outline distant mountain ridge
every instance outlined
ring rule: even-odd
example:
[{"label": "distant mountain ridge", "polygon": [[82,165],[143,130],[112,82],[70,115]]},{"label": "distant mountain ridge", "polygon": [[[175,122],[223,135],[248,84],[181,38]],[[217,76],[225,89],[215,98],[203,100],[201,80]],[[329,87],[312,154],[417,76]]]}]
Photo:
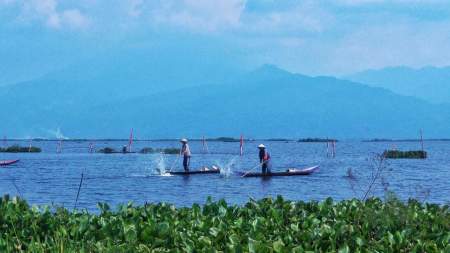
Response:
[{"label": "distant mountain ridge", "polygon": [[412,96],[423,99],[431,103],[446,103],[450,104],[450,67],[444,67],[440,68],[436,67],[426,67],[418,69],[415,69],[407,67],[390,67],[377,70],[368,70],[345,77],[346,79],[370,85],[376,87],[382,87],[393,91],[401,95]]},{"label": "distant mountain ridge", "polygon": [[[210,85],[201,80],[195,81],[184,87],[175,85],[150,93],[146,89],[151,86],[139,85],[140,80],[133,75],[125,76],[129,83],[136,83],[134,93],[126,96],[117,95],[117,87],[101,92],[105,86],[95,83],[100,79],[81,77],[90,84],[79,88],[80,82],[71,83],[70,79],[65,79],[66,74],[61,74],[51,82],[40,80],[7,88],[0,88],[0,118],[5,119],[0,126],[0,134],[14,137],[52,137],[57,128],[67,137],[82,138],[114,138],[128,136],[130,128],[134,128],[137,138],[170,138],[182,136],[197,138],[201,136],[238,136],[242,133],[251,138],[294,138],[314,136],[340,138],[415,138],[419,129],[423,129],[429,138],[450,136],[450,107],[435,105],[415,98],[402,96],[381,88],[372,88],[365,85],[331,77],[312,77],[288,72],[271,65],[266,65],[255,70],[244,73],[234,72]],[[93,84],[92,91],[85,88]]]}]

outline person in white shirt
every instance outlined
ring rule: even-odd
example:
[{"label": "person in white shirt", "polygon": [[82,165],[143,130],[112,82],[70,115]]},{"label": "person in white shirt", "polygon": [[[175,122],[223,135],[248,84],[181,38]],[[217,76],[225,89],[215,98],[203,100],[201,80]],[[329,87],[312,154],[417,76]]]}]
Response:
[{"label": "person in white shirt", "polygon": [[188,144],[188,140],[183,138],[180,142],[182,143],[181,154],[182,156],[183,154],[183,166],[185,171],[188,172],[189,170],[190,160],[191,154],[190,149]]}]

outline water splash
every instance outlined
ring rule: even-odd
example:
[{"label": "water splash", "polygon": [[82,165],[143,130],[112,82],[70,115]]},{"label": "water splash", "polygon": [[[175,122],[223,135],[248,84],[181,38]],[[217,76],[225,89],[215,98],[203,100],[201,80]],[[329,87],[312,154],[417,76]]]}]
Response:
[{"label": "water splash", "polygon": [[166,159],[163,153],[159,153],[157,156],[153,156],[152,158],[153,166],[152,166],[154,174],[161,176],[170,176],[166,169]]},{"label": "water splash", "polygon": [[63,134],[60,128],[59,127],[55,130],[50,129],[46,131],[51,135],[52,135],[57,139],[64,140],[68,140],[69,138]]},{"label": "water splash", "polygon": [[228,177],[232,174],[233,170],[232,168],[233,168],[236,163],[237,159],[236,158],[238,157],[234,157],[229,160],[229,161],[224,164],[221,162],[217,161],[215,162],[219,165],[220,171],[220,175],[224,177]]}]

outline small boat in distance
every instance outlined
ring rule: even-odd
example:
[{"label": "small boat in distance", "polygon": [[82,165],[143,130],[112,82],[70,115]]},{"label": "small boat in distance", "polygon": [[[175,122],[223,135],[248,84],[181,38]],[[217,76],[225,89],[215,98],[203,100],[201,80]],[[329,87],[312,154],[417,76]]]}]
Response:
[{"label": "small boat in distance", "polygon": [[17,160],[4,160],[0,161],[0,166],[5,166],[14,164],[18,162],[19,162],[18,158]]},{"label": "small boat in distance", "polygon": [[184,171],[172,171],[168,173],[171,175],[188,175],[205,174],[216,174],[220,173],[220,169],[218,167],[214,166],[213,165],[211,169],[207,168],[207,167],[196,170]]},{"label": "small boat in distance", "polygon": [[267,177],[286,176],[300,176],[309,175],[318,170],[320,166],[314,166],[309,168],[301,169],[294,169],[292,168],[287,170],[283,172],[273,172],[264,174],[260,172],[258,172],[240,173],[241,177]]}]

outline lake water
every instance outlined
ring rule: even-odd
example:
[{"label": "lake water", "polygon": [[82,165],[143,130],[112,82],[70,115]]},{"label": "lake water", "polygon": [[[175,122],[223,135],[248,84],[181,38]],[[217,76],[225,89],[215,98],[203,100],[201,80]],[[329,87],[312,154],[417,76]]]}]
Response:
[{"label": "lake water", "polygon": [[[0,168],[0,194],[19,195],[33,204],[54,204],[73,209],[82,172],[84,176],[77,207],[94,211],[98,202],[106,202],[113,206],[131,201],[137,204],[148,202],[168,202],[181,206],[188,206],[194,203],[204,203],[209,195],[216,200],[223,198],[230,203],[243,204],[251,197],[258,199],[267,196],[283,195],[286,199],[297,200],[320,200],[329,197],[339,200],[361,196],[374,166],[373,157],[384,150],[394,146],[401,150],[420,150],[420,144],[416,142],[380,143],[371,143],[356,141],[344,141],[336,143],[336,158],[327,158],[326,143],[264,142],[272,156],[272,171],[281,170],[291,167],[302,168],[314,165],[320,165],[320,170],[310,176],[282,177],[268,179],[254,178],[242,178],[232,173],[239,171],[247,171],[258,165],[257,148],[258,142],[245,142],[244,156],[238,156],[240,143],[220,142],[208,142],[209,154],[203,154],[202,142],[190,142],[192,152],[191,169],[206,166],[217,165],[231,171],[220,175],[170,176],[160,176],[157,169],[166,167],[181,170],[181,162],[176,155],[146,154],[107,154],[89,153],[89,141],[63,141],[62,153],[57,153],[57,141],[36,141],[32,144],[42,148],[43,152],[35,154],[12,154],[0,153],[0,160],[13,159],[21,159],[16,165]],[[429,158],[425,160],[388,160],[384,174],[386,185],[402,199],[413,197],[435,203],[450,203],[450,142],[425,142],[425,148],[429,154]],[[135,141],[132,148],[137,151],[144,147],[163,148],[180,146],[177,141]],[[113,147],[119,150],[127,141],[95,141],[95,149]],[[359,186],[352,187],[347,171],[351,168]],[[375,190],[376,196],[383,196],[384,192],[382,185],[378,185]],[[10,141],[8,145],[17,144],[28,146],[28,141]]]}]

